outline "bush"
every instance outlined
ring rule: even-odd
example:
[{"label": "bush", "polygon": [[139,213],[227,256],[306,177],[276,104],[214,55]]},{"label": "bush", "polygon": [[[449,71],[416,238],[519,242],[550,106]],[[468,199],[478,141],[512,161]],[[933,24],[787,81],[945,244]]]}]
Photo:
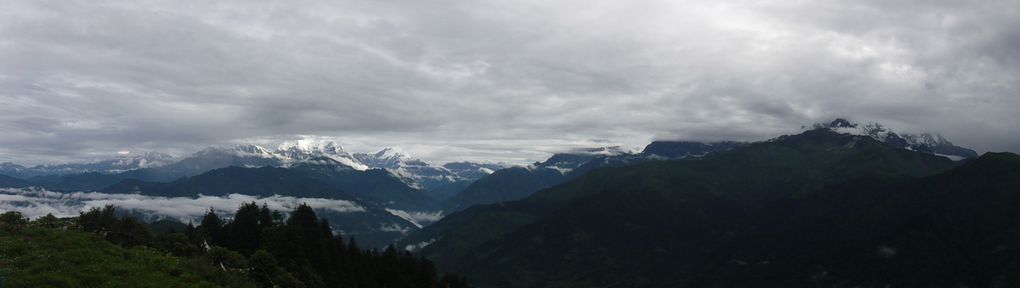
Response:
[{"label": "bush", "polygon": [[103,208],[94,207],[86,212],[81,212],[77,220],[77,224],[82,230],[99,234],[104,236],[112,230],[118,221],[115,215],[115,207],[108,205]]},{"label": "bush", "polygon": [[0,215],[0,229],[12,233],[17,232],[24,228],[29,223],[27,218],[23,216],[20,212],[14,211],[8,211]]},{"label": "bush", "polygon": [[52,228],[59,228],[64,226],[64,223],[62,219],[56,217],[50,213],[33,221],[32,224],[39,227]]}]

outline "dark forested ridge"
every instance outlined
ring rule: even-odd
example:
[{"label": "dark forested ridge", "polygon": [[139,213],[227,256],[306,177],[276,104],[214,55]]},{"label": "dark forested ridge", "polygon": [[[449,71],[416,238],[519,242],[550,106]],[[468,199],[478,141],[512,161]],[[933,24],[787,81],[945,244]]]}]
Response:
[{"label": "dark forested ridge", "polygon": [[333,233],[327,221],[318,217],[313,209],[306,205],[299,206],[287,216],[252,202],[240,207],[230,221],[212,213],[207,214],[197,227],[189,224],[181,232],[152,232],[148,225],[131,217],[117,217],[115,207],[95,208],[75,218],[60,219],[51,215],[30,221],[15,211],[0,215],[0,276],[0,282],[17,287],[59,286],[64,287],[469,287],[463,280],[448,274],[440,276],[430,261],[396,249],[392,246],[380,251],[359,248],[355,239],[347,239]]},{"label": "dark forested ridge", "polygon": [[656,162],[594,171],[573,181],[537,193],[520,201],[474,207],[450,216],[406,238],[404,245],[428,243],[421,251],[441,268],[466,276],[472,282],[485,287],[828,287],[836,286],[895,287],[1015,286],[1020,244],[1020,209],[1020,162],[1015,154],[988,154],[963,164],[933,155],[905,150],[867,138],[820,129],[746,146],[694,160]]}]

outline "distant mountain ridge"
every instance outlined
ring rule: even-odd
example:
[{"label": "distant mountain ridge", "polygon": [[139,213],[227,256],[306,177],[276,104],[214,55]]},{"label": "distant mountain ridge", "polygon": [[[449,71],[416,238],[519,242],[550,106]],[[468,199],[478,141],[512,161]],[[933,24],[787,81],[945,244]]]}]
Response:
[{"label": "distant mountain ridge", "polygon": [[112,174],[138,169],[159,167],[171,164],[177,160],[173,156],[166,154],[155,152],[147,152],[135,155],[127,155],[108,160],[88,163],[77,163],[49,165],[24,166],[8,162],[0,163],[0,174],[26,179],[37,176],[50,175],[58,175],[77,174],[93,172]]},{"label": "distant mountain ridge", "polygon": [[[396,148],[385,148],[375,153],[356,153],[352,155],[355,159],[371,168],[387,170],[413,187],[426,191],[433,190],[440,187],[460,182],[471,182],[496,170],[504,168],[504,166],[497,164],[491,164],[464,162],[458,162],[448,163],[442,166],[434,166],[424,161],[412,157],[407,153]],[[444,198],[440,195],[431,195],[436,198]]]},{"label": "distant mountain ridge", "polygon": [[349,153],[335,141],[319,141],[299,140],[283,142],[274,151],[255,144],[241,144],[231,147],[209,147],[178,160],[169,155],[153,152],[94,163],[53,165],[26,167],[11,163],[0,164],[0,174],[30,180],[56,190],[97,190],[125,179],[135,179],[147,181],[168,182],[183,177],[193,176],[216,169],[232,166],[253,168],[258,167],[289,167],[321,158],[327,158],[353,170],[362,171],[382,168],[416,189],[429,190],[460,182],[470,182],[501,168],[505,165],[467,162],[453,162],[443,166],[435,166],[388,147],[377,153]]}]

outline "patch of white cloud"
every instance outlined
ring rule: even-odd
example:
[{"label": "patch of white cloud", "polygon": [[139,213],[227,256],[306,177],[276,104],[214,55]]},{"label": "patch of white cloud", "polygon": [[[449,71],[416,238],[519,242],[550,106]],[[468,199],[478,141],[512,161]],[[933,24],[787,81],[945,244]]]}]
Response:
[{"label": "patch of white cloud", "polygon": [[407,227],[394,223],[390,223],[382,225],[378,229],[379,231],[386,232],[398,232],[402,234],[403,235],[407,235],[411,230],[411,228]]},{"label": "patch of white cloud", "polygon": [[405,245],[405,250],[410,252],[414,252],[418,250],[422,249],[430,245],[436,241],[436,239],[431,239],[427,241],[423,241],[415,244]]},{"label": "patch of white cloud", "polygon": [[421,228],[437,221],[443,218],[443,211],[409,211],[411,212],[397,209],[387,208],[384,210],[393,215],[399,217],[413,224],[418,228]]}]

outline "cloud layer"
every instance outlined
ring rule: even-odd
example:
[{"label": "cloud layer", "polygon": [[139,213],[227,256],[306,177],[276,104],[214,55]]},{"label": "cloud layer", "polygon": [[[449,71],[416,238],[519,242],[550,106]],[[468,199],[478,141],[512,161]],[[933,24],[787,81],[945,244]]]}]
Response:
[{"label": "cloud layer", "polygon": [[0,0],[0,115],[0,160],[30,164],[106,157],[120,151],[152,150],[185,153],[207,146],[250,141],[276,142],[301,136],[333,138],[355,150],[367,151],[396,145],[428,160],[476,159],[518,162],[541,159],[549,152],[583,146],[614,144],[635,147],[654,139],[749,140],[795,131],[799,126],[837,117],[880,122],[902,132],[938,131],[959,144],[981,150],[1020,150],[1020,86],[1020,4],[1016,1],[596,1],[186,1],[106,1]]},{"label": "cloud layer", "polygon": [[317,198],[300,198],[285,196],[260,197],[238,194],[232,194],[224,197],[202,196],[193,198],[179,197],[168,198],[133,194],[110,194],[95,192],[81,192],[65,193],[49,191],[36,188],[21,189],[17,188],[0,188],[0,211],[18,211],[33,219],[50,213],[59,217],[77,216],[79,212],[108,205],[150,216],[177,219],[184,222],[199,218],[212,209],[220,213],[230,215],[244,203],[256,202],[260,205],[264,204],[272,210],[285,212],[293,210],[301,204],[306,204],[318,210],[346,213],[366,211],[363,207],[349,201]]}]

